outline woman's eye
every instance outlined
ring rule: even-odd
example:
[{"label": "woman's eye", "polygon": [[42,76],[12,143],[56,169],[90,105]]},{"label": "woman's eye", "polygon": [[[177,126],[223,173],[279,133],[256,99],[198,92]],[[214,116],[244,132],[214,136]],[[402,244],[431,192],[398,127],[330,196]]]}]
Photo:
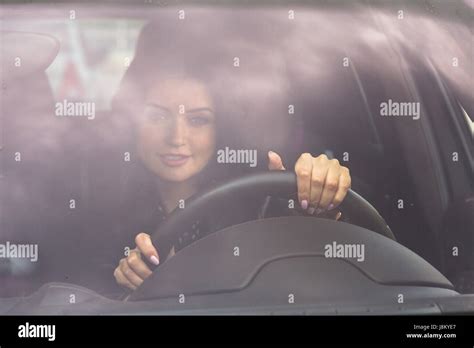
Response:
[{"label": "woman's eye", "polygon": [[210,121],[209,119],[205,117],[195,116],[190,118],[190,123],[194,126],[200,126],[208,124]]},{"label": "woman's eye", "polygon": [[151,121],[152,122],[157,122],[166,120],[169,117],[165,114],[159,113],[148,113],[146,116],[147,120]]}]

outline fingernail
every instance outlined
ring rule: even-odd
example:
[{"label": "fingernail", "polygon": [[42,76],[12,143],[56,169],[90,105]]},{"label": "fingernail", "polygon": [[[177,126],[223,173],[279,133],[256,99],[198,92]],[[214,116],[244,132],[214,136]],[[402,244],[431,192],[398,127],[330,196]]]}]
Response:
[{"label": "fingernail", "polygon": [[302,209],[305,210],[308,208],[308,201],[306,200],[302,200],[301,205]]},{"label": "fingernail", "polygon": [[156,265],[159,265],[159,261],[157,257],[153,255],[150,257],[151,262]]},{"label": "fingernail", "polygon": [[308,210],[308,213],[312,215],[313,213],[314,215],[315,209],[314,207],[310,207]]},{"label": "fingernail", "polygon": [[334,204],[330,204],[327,209],[328,211],[333,209],[334,208]]},{"label": "fingernail", "polygon": [[268,155],[274,154],[276,152],[274,152],[270,150],[269,152],[268,150]]},{"label": "fingernail", "polygon": [[323,212],[323,209],[318,208],[317,210],[316,208],[316,214],[319,214]]}]

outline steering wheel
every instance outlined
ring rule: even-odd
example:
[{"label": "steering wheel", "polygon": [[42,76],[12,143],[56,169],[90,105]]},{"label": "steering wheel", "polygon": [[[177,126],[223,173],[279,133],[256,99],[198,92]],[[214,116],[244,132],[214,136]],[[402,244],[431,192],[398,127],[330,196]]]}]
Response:
[{"label": "steering wheel", "polygon": [[[171,249],[176,243],[180,235],[184,230],[188,230],[193,222],[197,219],[207,215],[223,205],[228,198],[238,196],[253,200],[267,196],[274,196],[284,198],[293,198],[297,191],[296,173],[288,171],[270,171],[256,174],[247,175],[212,188],[189,199],[186,203],[186,208],[182,210],[175,210],[169,217],[165,224],[152,237],[152,242],[157,248],[159,255],[168,255]],[[344,200],[338,208],[351,219],[351,223],[368,229],[394,240],[394,235],[385,221],[373,206],[356,192],[349,190]]]}]

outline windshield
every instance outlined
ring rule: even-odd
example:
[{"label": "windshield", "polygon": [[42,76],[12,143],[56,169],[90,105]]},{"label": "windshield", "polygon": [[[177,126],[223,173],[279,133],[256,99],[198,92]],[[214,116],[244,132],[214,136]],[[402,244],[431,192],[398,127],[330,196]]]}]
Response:
[{"label": "windshield", "polygon": [[[234,273],[234,280],[254,277],[237,266],[242,259],[255,257],[243,245],[292,245],[293,241],[312,247],[296,227],[303,216],[318,234],[328,220],[327,230],[356,226],[384,235],[360,209],[351,214],[349,196],[353,190],[376,209],[396,240],[431,265],[454,286],[449,291],[472,293],[473,160],[472,129],[464,125],[474,113],[472,101],[472,34],[467,23],[473,12],[467,1],[431,8],[421,1],[369,5],[354,0],[343,5],[271,5],[155,4],[48,4],[1,4],[2,76],[0,199],[0,297],[27,297],[52,282],[78,285],[119,302],[129,298],[143,284],[150,284],[141,299],[177,298],[162,308],[171,311],[184,304],[187,286],[201,294],[235,290],[226,275]],[[278,182],[263,187],[251,182],[212,204],[202,203],[200,213],[179,227],[164,244],[163,228],[204,192],[249,175],[271,172],[295,173],[293,196],[279,195]],[[327,258],[345,258],[357,265],[372,264],[376,248],[365,240],[340,241],[337,233],[313,250]],[[326,268],[310,271],[311,260],[294,259],[282,269],[308,269],[308,277],[325,277]],[[265,290],[290,305],[295,292],[275,288]],[[237,309],[251,305],[243,300],[222,298],[220,306]],[[202,262],[209,277],[178,271]],[[264,235],[270,225],[257,225],[266,221],[281,221],[274,226],[275,238]],[[228,248],[229,264],[216,264],[222,248]],[[252,237],[237,231],[253,221]],[[197,299],[192,308],[206,310],[206,299]],[[318,298],[325,306],[336,300],[330,295]],[[311,283],[301,282],[301,291],[311,293]],[[383,298],[381,287],[374,290],[374,298]],[[312,299],[299,303],[310,307]]]}]

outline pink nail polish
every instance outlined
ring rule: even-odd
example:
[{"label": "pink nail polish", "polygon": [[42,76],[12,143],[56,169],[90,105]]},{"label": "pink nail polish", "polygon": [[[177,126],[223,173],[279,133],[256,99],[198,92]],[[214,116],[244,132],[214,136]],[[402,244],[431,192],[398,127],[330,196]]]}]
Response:
[{"label": "pink nail polish", "polygon": [[302,200],[301,205],[302,209],[305,210],[308,208],[308,201],[306,200]]},{"label": "pink nail polish", "polygon": [[333,209],[334,208],[334,204],[330,204],[327,209],[328,211]]},{"label": "pink nail polish", "polygon": [[156,265],[159,265],[159,261],[157,257],[153,255],[150,257],[151,262]]}]

